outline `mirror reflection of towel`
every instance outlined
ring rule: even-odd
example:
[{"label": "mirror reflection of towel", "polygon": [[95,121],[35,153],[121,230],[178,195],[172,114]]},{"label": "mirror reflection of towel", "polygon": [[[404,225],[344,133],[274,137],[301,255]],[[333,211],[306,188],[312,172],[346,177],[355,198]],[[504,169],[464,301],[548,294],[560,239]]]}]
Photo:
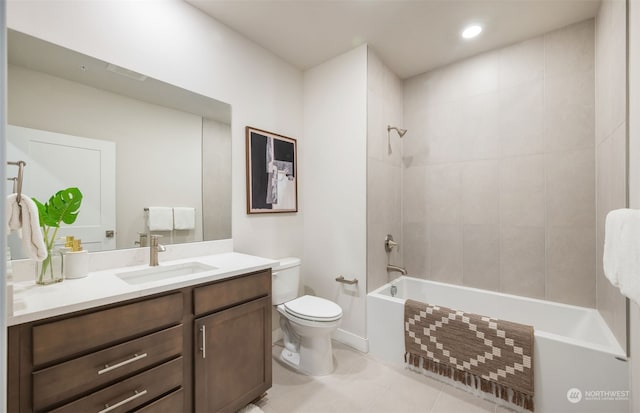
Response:
[{"label": "mirror reflection of towel", "polygon": [[195,229],[195,208],[189,207],[173,207],[173,228],[176,230],[191,230]]},{"label": "mirror reflection of towel", "polygon": [[22,230],[21,236],[24,249],[30,258],[40,261],[44,260],[48,255],[46,247],[40,227],[38,210],[36,205],[31,198],[22,193],[19,205],[17,201],[17,194],[12,194],[7,197],[6,212],[7,225],[10,230]]},{"label": "mirror reflection of towel", "polygon": [[147,225],[150,231],[169,231],[173,230],[173,209],[170,207],[149,207],[147,217]]}]

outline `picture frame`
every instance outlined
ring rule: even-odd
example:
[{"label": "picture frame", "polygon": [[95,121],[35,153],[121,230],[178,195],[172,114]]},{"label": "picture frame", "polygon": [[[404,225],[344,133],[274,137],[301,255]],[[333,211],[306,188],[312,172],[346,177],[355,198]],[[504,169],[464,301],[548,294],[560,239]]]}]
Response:
[{"label": "picture frame", "polygon": [[297,167],[297,143],[296,139],[288,137],[253,127],[246,126],[246,169],[247,191],[247,214],[282,213],[293,213],[298,212]]}]

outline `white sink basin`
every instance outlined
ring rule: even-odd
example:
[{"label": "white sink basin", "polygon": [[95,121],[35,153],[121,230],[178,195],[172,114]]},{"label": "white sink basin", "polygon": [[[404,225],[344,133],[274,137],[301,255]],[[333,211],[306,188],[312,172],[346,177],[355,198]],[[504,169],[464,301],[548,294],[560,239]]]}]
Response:
[{"label": "white sink basin", "polygon": [[151,267],[145,269],[126,272],[115,274],[121,279],[129,284],[140,284],[158,281],[181,276],[190,275],[217,269],[216,267],[196,262],[189,262],[186,263],[171,265]]}]

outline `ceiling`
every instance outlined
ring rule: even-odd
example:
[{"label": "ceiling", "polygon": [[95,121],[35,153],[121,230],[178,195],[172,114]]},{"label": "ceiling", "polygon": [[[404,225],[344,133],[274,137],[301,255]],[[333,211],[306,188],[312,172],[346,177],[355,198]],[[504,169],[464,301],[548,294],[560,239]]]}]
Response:
[{"label": "ceiling", "polygon": [[[599,8],[600,0],[356,0],[184,0],[302,70],[310,68],[364,43],[368,43],[384,62],[401,78],[407,78],[484,51],[518,42],[561,27],[593,17]],[[485,27],[483,33],[475,39],[463,40],[460,36],[461,29],[471,23],[479,23]]]}]

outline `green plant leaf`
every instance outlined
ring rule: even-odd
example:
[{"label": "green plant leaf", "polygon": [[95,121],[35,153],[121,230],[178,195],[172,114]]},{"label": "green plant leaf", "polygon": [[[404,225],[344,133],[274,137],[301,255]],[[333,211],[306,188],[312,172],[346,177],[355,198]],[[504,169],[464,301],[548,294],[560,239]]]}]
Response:
[{"label": "green plant leaf", "polygon": [[55,195],[51,196],[47,203],[43,204],[34,199],[34,201],[38,207],[41,226],[59,227],[61,222],[63,222],[68,225],[72,224],[76,221],[83,198],[81,191],[76,186],[58,191]]},{"label": "green plant leaf", "polygon": [[48,226],[56,226],[57,222],[51,218],[47,212],[47,205],[42,203],[35,198],[32,198],[38,209],[39,217],[39,224],[41,227]]}]

